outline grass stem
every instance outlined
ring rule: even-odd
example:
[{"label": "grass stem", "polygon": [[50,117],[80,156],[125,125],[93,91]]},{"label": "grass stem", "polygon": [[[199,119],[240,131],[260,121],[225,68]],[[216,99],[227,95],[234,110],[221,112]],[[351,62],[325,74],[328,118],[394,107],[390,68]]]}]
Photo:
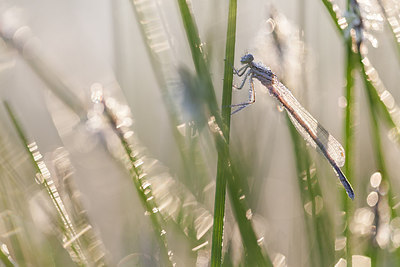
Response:
[{"label": "grass stem", "polygon": [[[228,170],[225,166],[225,159],[221,158],[221,155],[218,155],[218,160],[216,182],[216,188],[214,206],[214,220],[212,238],[211,261],[211,266],[220,266],[222,262],[222,251],[223,235],[225,212],[226,184],[226,177]],[[231,112],[232,87],[233,73],[230,63],[234,62],[235,41],[236,31],[236,24],[237,0],[231,0],[229,4],[229,8],[228,23],[226,44],[223,88],[222,103],[222,118],[227,128],[227,132],[225,136],[227,142],[229,145],[229,135]]]}]

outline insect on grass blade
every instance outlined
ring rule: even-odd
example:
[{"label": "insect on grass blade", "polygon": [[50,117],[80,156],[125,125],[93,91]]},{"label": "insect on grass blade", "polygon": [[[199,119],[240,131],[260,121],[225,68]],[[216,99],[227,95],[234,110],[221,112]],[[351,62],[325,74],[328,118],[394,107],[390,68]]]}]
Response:
[{"label": "insect on grass blade", "polygon": [[254,57],[250,54],[246,54],[241,58],[241,62],[244,66],[238,70],[234,69],[234,73],[239,76],[244,76],[243,82],[237,89],[242,89],[248,78],[250,85],[249,94],[249,98],[248,102],[237,104],[231,106],[238,108],[231,113],[233,114],[255,102],[255,94],[253,80],[254,77],[262,83],[268,90],[271,96],[275,97],[284,107],[291,121],[297,130],[310,145],[324,155],[333,168],[338,177],[350,198],[354,200],[354,192],[350,184],[343,173],[340,168],[345,164],[345,152],[341,144],[303,107],[292,94],[288,88],[282,84],[271,70],[262,64],[254,62]]}]

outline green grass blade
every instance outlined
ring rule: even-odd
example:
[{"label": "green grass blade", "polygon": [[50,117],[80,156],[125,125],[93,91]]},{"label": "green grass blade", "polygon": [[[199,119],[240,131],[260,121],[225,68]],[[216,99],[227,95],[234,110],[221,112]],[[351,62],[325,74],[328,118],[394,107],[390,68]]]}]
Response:
[{"label": "green grass blade", "polygon": [[[228,24],[227,33],[225,56],[224,81],[223,84],[222,107],[221,106],[222,114],[222,118],[225,123],[228,130],[226,137],[227,143],[229,143],[229,135],[231,112],[231,108],[230,108],[232,96],[232,91],[233,73],[231,65],[234,60],[236,29],[236,24],[237,0],[231,0],[229,6]],[[225,209],[226,187],[226,174],[228,170],[224,166],[225,159],[218,158],[216,183],[216,187],[214,207],[214,219],[212,239],[211,260],[211,266],[220,266],[222,261],[222,249]]]},{"label": "green grass blade", "polygon": [[399,34],[400,26],[400,21],[398,9],[397,8],[397,13],[396,15],[396,10],[391,4],[386,1],[383,4],[382,0],[377,0],[377,2],[381,8],[383,14],[387,23],[390,27],[394,42],[395,41],[398,58],[400,61],[400,38]]},{"label": "green grass blade", "polygon": [[333,3],[333,1],[331,0],[321,0],[325,6],[336,28],[343,38],[344,36],[343,28],[339,25],[338,21],[342,16],[342,15],[337,4]]},{"label": "green grass blade", "polygon": [[227,168],[221,169],[224,164],[224,160],[219,159],[218,164],[215,195],[214,210],[214,216],[212,237],[211,260],[211,266],[220,266],[222,262],[222,252],[223,238],[224,226],[225,210],[226,188],[226,184],[227,178],[226,176]]},{"label": "green grass blade", "polygon": [[[345,117],[344,128],[345,129],[344,136],[344,146],[346,153],[346,159],[345,164],[343,169],[345,174],[350,182],[353,175],[354,157],[354,126],[355,122],[354,113],[355,112],[354,107],[355,102],[354,95],[354,86],[355,82],[353,74],[355,69],[357,65],[355,59],[354,54],[351,49],[351,42],[347,42],[346,47],[346,85],[345,89],[346,103]],[[346,200],[349,197],[344,196]]]},{"label": "green grass blade", "polygon": [[[385,95],[382,93],[389,94],[394,102],[393,98],[389,92],[384,86],[382,81],[380,79],[377,71],[372,65],[369,60],[367,56],[363,54],[359,56],[357,60],[361,62],[361,64],[363,75],[367,76],[366,82],[371,85],[368,86],[374,91],[370,92],[376,96],[376,100],[379,106],[378,110],[380,111],[380,114],[392,130],[391,133],[395,138],[396,142],[400,145],[400,120],[398,119],[400,116],[400,110],[397,104],[391,105],[392,107],[387,106],[384,101],[381,97]],[[345,36],[344,31],[340,25],[339,26],[338,20],[343,20],[341,13],[337,5],[332,3],[332,0],[322,0],[322,1],[330,15],[339,33],[346,42],[348,41]]]},{"label": "green grass blade", "polygon": [[[176,90],[174,86],[179,78],[174,70],[172,53],[170,49],[157,50],[156,47],[159,47],[159,43],[168,43],[168,47],[172,46],[170,45],[167,34],[163,29],[164,28],[160,19],[157,15],[157,10],[153,9],[149,1],[141,1],[131,0],[132,6],[142,37],[145,42],[145,46],[147,53],[149,56],[152,69],[162,95],[172,127],[173,135],[179,148],[184,165],[186,168],[186,174],[190,173],[190,169],[195,168],[188,160],[187,150],[185,147],[185,143],[181,135],[177,129],[177,126],[181,123],[179,118],[177,109],[172,96]],[[154,31],[155,28],[159,30],[156,34]],[[159,38],[152,38],[155,34]],[[151,25],[148,21],[152,21]]]},{"label": "green grass blade", "polygon": [[4,105],[9,116],[18,134],[18,135],[30,157],[32,163],[37,173],[38,179],[47,192],[57,212],[59,221],[59,228],[63,235],[62,245],[63,245],[70,255],[72,260],[81,266],[87,265],[88,263],[72,223],[70,217],[67,212],[64,204],[51,176],[49,171],[44,162],[41,160],[42,156],[35,142],[29,143],[25,133],[21,125],[12,109],[8,103],[4,101]]},{"label": "green grass blade", "polygon": [[20,123],[14,113],[8,102],[4,101],[3,103],[10,118],[17,132],[18,136],[22,142],[26,151],[27,151],[31,161],[32,162],[35,169],[39,174],[41,170],[39,167],[36,163],[36,161],[33,155],[29,149],[29,142]]},{"label": "green grass blade", "polygon": [[[318,263],[317,257],[320,261],[320,255],[315,255],[311,245],[313,243],[315,236],[313,230],[315,231],[314,224],[315,226],[314,220],[316,219],[315,214],[315,198],[312,185],[311,184],[309,172],[310,166],[305,160],[307,152],[301,142],[303,142],[300,137],[297,131],[286,114],[286,122],[291,138],[293,147],[293,151],[295,156],[296,169],[298,177],[298,184],[303,206],[310,200],[312,205],[312,216],[310,220],[303,208],[303,212],[306,225],[307,235],[307,241],[311,251],[311,266],[318,266],[317,261]],[[304,181],[304,172],[306,169],[306,181]],[[317,246],[320,248],[322,246]]]},{"label": "green grass blade", "polygon": [[201,49],[202,45],[198,32],[198,30],[195,22],[186,0],[177,0],[186,34],[191,52],[193,62],[198,78],[200,82],[201,86],[200,90],[204,93],[204,100],[206,101],[211,113],[215,118],[217,123],[221,129],[226,139],[227,133],[226,125],[222,121],[219,111],[217,103],[214,89],[204,53]]},{"label": "green grass blade", "polygon": [[[393,190],[387,169],[381,142],[380,128],[377,114],[377,110],[379,101],[374,94],[375,91],[370,84],[367,79],[365,74],[362,79],[367,90],[367,96],[368,100],[371,125],[372,138],[376,164],[382,176],[382,181],[386,182],[388,186],[388,190],[387,194],[388,202],[391,212],[390,217],[396,219],[397,215],[396,209],[393,208],[395,204],[393,200]],[[379,246],[370,245],[368,251],[372,263],[376,263],[378,255],[380,251]],[[399,259],[400,249],[397,249],[395,252]]]},{"label": "green grass blade", "polygon": [[[10,255],[5,253],[1,247],[0,252],[0,260],[4,265],[4,266],[8,267],[12,267],[16,266],[13,262]],[[1,241],[0,243],[1,245]]]},{"label": "green grass blade", "polygon": [[[355,140],[354,135],[354,106],[355,102],[354,95],[354,86],[355,82],[353,74],[356,69],[357,65],[354,54],[352,50],[352,41],[350,39],[346,41],[346,54],[345,58],[346,78],[345,94],[347,103],[345,112],[344,125],[344,147],[346,154],[344,169],[344,173],[349,181],[350,182],[352,181],[354,164],[354,144]],[[347,195],[343,194],[342,199],[342,209],[344,213],[344,227],[343,233],[346,239],[345,253],[348,265],[351,265],[352,259],[352,248],[351,244],[352,236],[349,227],[353,213],[352,202],[348,199]]]},{"label": "green grass blade", "polygon": [[174,262],[172,258],[173,255],[168,246],[166,235],[163,225],[165,224],[164,219],[161,215],[157,204],[152,192],[151,184],[145,181],[147,175],[142,166],[143,162],[129,138],[132,135],[126,135],[130,130],[123,127],[118,127],[118,122],[123,120],[123,118],[118,117],[118,109],[114,110],[105,103],[105,116],[108,118],[112,128],[117,135],[125,151],[127,159],[130,163],[129,168],[129,172],[133,181],[135,188],[147,214],[149,214],[157,242],[158,241],[161,252],[161,256],[162,260],[159,264],[165,264],[168,266],[175,266]]},{"label": "green grass blade", "polygon": [[272,266],[268,257],[262,253],[261,249],[258,245],[256,236],[250,220],[246,218],[247,205],[244,200],[240,200],[243,190],[241,190],[241,178],[235,170],[233,165],[231,164],[229,148],[226,137],[230,134],[227,126],[223,121],[218,108],[215,93],[206,61],[205,57],[200,48],[201,42],[195,22],[188,5],[185,0],[177,0],[180,10],[186,34],[192,54],[192,57],[197,74],[200,81],[205,103],[207,104],[211,114],[214,118],[217,131],[213,132],[218,154],[218,163],[220,167],[217,171],[217,177],[222,175],[226,178],[216,178],[227,180],[228,189],[235,217],[238,224],[241,235],[246,252],[247,260],[259,266]]},{"label": "green grass blade", "polygon": [[[367,95],[369,105],[372,137],[375,159],[378,169],[382,175],[382,179],[388,184],[388,190],[387,194],[388,202],[391,212],[391,218],[397,218],[397,212],[395,208],[393,190],[387,170],[381,141],[379,120],[378,115],[381,116],[391,129],[392,138],[400,145],[400,121],[397,119],[399,114],[398,107],[395,103],[393,97],[384,87],[383,83],[380,79],[378,73],[365,54],[358,52],[354,53],[351,48],[351,44],[350,40],[346,40],[347,46],[347,55],[348,59],[347,66],[347,87],[346,96],[348,101],[346,111],[346,144],[349,137],[351,140],[351,114],[352,98],[348,90],[353,79],[351,75],[352,70],[356,69],[356,64],[360,64],[362,78]],[[344,39],[344,32],[340,27],[337,19],[341,14],[336,11],[337,17],[333,16],[334,12],[334,6],[330,1],[322,0],[327,8],[335,24]],[[372,244],[370,244],[367,250],[373,264],[377,262],[377,258],[381,252],[380,248]],[[350,231],[346,228],[345,232],[347,239],[347,264],[351,266],[351,242],[349,238],[351,237]],[[349,205],[344,204],[345,211],[347,211],[346,215],[347,226],[350,220],[349,215]],[[349,143],[350,146],[346,145],[346,153],[349,149],[351,159],[352,149],[350,144],[354,142],[350,140]],[[351,168],[351,163],[348,163],[349,155],[347,155],[345,168]],[[394,252],[399,255],[399,248]],[[389,99],[391,104],[387,105]],[[348,175],[348,170],[344,172]],[[349,61],[353,62],[350,66]]]},{"label": "green grass blade", "polygon": [[245,260],[248,266],[272,266],[272,263],[267,255],[265,255],[260,247],[257,242],[257,237],[253,228],[251,220],[246,216],[246,212],[250,209],[245,201],[246,198],[243,199],[243,194],[242,185],[244,182],[233,165],[231,165],[231,168],[227,168],[227,181],[228,181],[227,185],[229,193],[231,203],[234,208],[234,212],[236,220],[238,224],[242,239],[245,250],[246,256]]},{"label": "green grass blade", "polygon": [[[233,72],[232,67],[234,60],[235,49],[236,33],[236,24],[237,4],[237,0],[230,0],[229,7],[228,24],[226,42],[225,57],[224,78],[223,87],[222,104],[221,108],[222,112],[222,117],[224,121],[228,128],[230,128],[231,110],[230,106],[232,98],[232,92]],[[229,134],[227,138],[229,141]]]},{"label": "green grass blade", "polygon": [[[374,147],[375,155],[378,168],[382,175],[382,180],[386,181],[389,186],[388,194],[388,199],[390,207],[394,207],[396,204],[393,200],[394,196],[392,187],[389,179],[382,147],[381,140],[380,130],[378,116],[377,118],[379,108],[381,107],[381,102],[378,95],[376,94],[376,90],[374,87],[365,71],[364,67],[362,64],[363,81],[367,92],[368,103],[370,107],[370,116],[372,128],[371,130],[373,135]],[[396,209],[392,209],[392,217],[398,217]],[[362,58],[358,55],[360,60]]]},{"label": "green grass blade", "polygon": [[[390,93],[385,87],[383,83],[380,79],[379,75],[376,69],[374,68],[366,55],[358,55],[358,60],[361,64],[361,68],[364,81],[367,84],[366,89],[370,90],[377,104],[377,110],[386,123],[390,128],[390,134],[395,142],[400,146],[400,111],[399,107]],[[391,101],[390,106],[387,103],[387,101]]]},{"label": "green grass blade", "polygon": [[[290,135],[293,147],[293,153],[295,157],[296,168],[298,179],[298,183],[303,209],[303,214],[307,233],[306,235],[310,253],[310,266],[327,266],[332,265],[334,261],[333,254],[333,236],[330,225],[330,221],[325,208],[317,211],[317,206],[322,203],[316,201],[323,201],[318,178],[317,171],[310,172],[312,168],[309,152],[305,147],[305,143],[286,114],[286,122]],[[290,33],[284,34],[278,30],[282,23],[278,16],[276,10],[270,15],[276,24],[276,28],[272,33],[273,44],[278,52],[279,61],[282,66],[281,76],[286,77],[291,75],[289,71],[285,69],[286,65],[285,60],[291,52],[284,48],[290,41]],[[302,79],[302,87],[307,89],[307,79]],[[297,56],[301,61],[304,59],[305,53],[304,51]],[[280,81],[285,84],[285,80]],[[309,208],[311,205],[311,213]],[[314,246],[315,242],[318,245]],[[291,54],[291,61],[293,57]]]},{"label": "green grass blade", "polygon": [[[288,116],[286,116],[286,120],[291,137],[295,157],[296,169],[298,176],[299,192],[300,190],[303,207],[311,201],[312,208],[311,217],[304,211],[308,242],[311,255],[311,266],[331,266],[334,262],[333,234],[332,231],[331,222],[325,207],[317,214],[316,211],[316,197],[322,194],[319,184],[317,171],[312,178],[310,171],[311,167],[309,153],[304,145],[304,140],[299,135],[297,131],[291,122]],[[313,247],[313,245],[316,241],[317,245]]]}]

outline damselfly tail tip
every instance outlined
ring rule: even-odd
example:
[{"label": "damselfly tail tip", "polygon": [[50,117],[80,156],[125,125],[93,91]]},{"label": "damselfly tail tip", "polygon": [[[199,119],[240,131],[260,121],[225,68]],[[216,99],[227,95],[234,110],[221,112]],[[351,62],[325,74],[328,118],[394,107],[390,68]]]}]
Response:
[{"label": "damselfly tail tip", "polygon": [[354,200],[355,196],[354,191],[352,187],[348,181],[344,176],[344,175],[342,176],[346,179],[342,180],[341,178],[341,181],[346,191],[346,192],[350,199]]},{"label": "damselfly tail tip", "polygon": [[352,189],[351,191],[347,191],[347,193],[351,200],[354,200],[355,197],[354,192]]},{"label": "damselfly tail tip", "polygon": [[332,165],[332,166],[337,174],[340,181],[345,189],[348,196],[353,200],[354,200],[355,196],[354,191],[351,185],[339,167],[335,164]]},{"label": "damselfly tail tip", "polygon": [[345,181],[341,180],[343,185],[345,188],[346,192],[350,199],[354,200],[355,196],[354,191],[347,179]]}]

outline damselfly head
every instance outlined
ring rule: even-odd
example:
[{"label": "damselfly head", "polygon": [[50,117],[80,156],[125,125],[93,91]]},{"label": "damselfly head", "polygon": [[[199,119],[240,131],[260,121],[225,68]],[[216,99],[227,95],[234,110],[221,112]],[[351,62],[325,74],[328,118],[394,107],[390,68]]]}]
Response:
[{"label": "damselfly head", "polygon": [[249,54],[244,54],[246,55],[242,56],[241,61],[242,64],[247,64],[253,61],[254,59],[253,55],[248,53]]}]

